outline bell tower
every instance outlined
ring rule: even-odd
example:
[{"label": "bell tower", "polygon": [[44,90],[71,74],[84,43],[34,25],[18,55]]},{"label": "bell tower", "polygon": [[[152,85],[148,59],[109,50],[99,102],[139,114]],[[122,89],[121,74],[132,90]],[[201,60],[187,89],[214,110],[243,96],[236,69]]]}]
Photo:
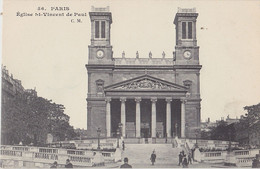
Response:
[{"label": "bell tower", "polygon": [[178,9],[178,13],[177,11],[174,21],[175,26],[176,24],[176,44],[175,48],[176,52],[176,64],[179,65],[188,65],[186,64],[193,65],[198,65],[199,63],[199,47],[197,46],[196,29],[196,22],[198,15],[198,13],[196,13],[196,8],[187,9],[179,8]]},{"label": "bell tower", "polygon": [[103,64],[108,65],[113,64],[113,56],[112,47],[110,43],[110,30],[112,22],[112,16],[110,11],[109,13],[109,7],[103,8],[96,8],[92,6],[92,10],[89,14],[91,22],[91,45],[89,45],[89,58],[88,63],[91,64]]},{"label": "bell tower", "polygon": [[92,9],[89,13],[91,24],[91,42],[89,46],[88,64],[86,64],[87,71],[88,75],[88,83],[87,106],[87,127],[89,136],[93,137],[97,137],[97,129],[100,128],[101,130],[101,136],[105,136],[106,132],[106,104],[104,92],[104,86],[111,85],[113,76],[114,62],[112,48],[111,43],[110,32],[112,21],[112,16],[110,11],[109,13],[109,7],[102,8],[98,8],[92,7]]},{"label": "bell tower", "polygon": [[186,130],[185,131],[185,135],[190,138],[195,137],[196,129],[200,129],[200,111],[201,107],[200,104],[201,100],[200,95],[200,70],[202,66],[199,63],[199,46],[197,46],[196,25],[197,18],[199,13],[196,13],[196,8],[178,8],[178,11],[175,16],[174,23],[176,27],[176,34],[175,57],[175,62],[174,66],[175,74],[175,80],[177,84],[185,86],[189,90],[185,98],[186,101],[185,106],[185,119],[186,123],[185,126]]}]

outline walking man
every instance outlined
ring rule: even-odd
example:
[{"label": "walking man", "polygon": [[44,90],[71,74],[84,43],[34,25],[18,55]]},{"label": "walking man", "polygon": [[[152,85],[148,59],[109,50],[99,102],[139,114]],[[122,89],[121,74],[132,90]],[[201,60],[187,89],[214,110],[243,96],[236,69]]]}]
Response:
[{"label": "walking man", "polygon": [[188,164],[192,164],[192,154],[190,152],[188,155]]},{"label": "walking man", "polygon": [[182,160],[183,156],[181,151],[179,154],[179,162],[178,166],[180,166],[181,163],[182,165]]},{"label": "walking man", "polygon": [[188,168],[188,161],[185,154],[183,156],[183,163],[182,161],[183,168]]},{"label": "walking man", "polygon": [[154,150],[151,155],[150,159],[152,163],[152,165],[154,165],[156,157],[155,150]]},{"label": "walking man", "polygon": [[122,142],[122,146],[123,152],[125,149],[125,144],[123,140]]}]

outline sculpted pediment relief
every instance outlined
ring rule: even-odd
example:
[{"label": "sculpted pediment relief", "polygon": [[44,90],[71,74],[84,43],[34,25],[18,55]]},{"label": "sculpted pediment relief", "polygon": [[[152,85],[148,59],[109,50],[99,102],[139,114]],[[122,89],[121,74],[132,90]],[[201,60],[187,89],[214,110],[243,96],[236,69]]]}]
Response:
[{"label": "sculpted pediment relief", "polygon": [[105,90],[116,90],[114,91],[121,90],[167,90],[182,91],[186,91],[187,89],[186,87],[182,86],[169,82],[153,77],[149,75],[144,75],[146,76],[142,76],[128,80],[112,85],[105,87]]},{"label": "sculpted pediment relief", "polygon": [[135,81],[128,84],[125,84],[114,89],[167,89],[169,90],[173,88],[169,85],[161,83],[161,82],[149,80],[150,79],[143,79],[145,80]]}]

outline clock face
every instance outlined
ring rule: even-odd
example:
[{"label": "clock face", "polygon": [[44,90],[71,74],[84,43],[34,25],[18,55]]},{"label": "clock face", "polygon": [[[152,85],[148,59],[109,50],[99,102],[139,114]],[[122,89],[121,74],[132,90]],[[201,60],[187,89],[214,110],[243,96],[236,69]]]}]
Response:
[{"label": "clock face", "polygon": [[184,58],[187,59],[191,59],[192,55],[191,57],[191,52],[189,51],[185,51],[183,54]]},{"label": "clock face", "polygon": [[104,54],[105,53],[101,50],[98,50],[97,53],[97,58],[103,58]]}]

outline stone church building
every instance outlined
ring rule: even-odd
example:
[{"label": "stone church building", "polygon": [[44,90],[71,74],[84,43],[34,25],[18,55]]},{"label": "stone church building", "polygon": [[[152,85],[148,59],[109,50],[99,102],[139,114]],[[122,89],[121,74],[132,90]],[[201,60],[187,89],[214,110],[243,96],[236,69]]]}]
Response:
[{"label": "stone church building", "polygon": [[175,16],[173,23],[175,25],[176,39],[175,51],[171,58],[165,58],[165,53],[163,52],[161,58],[153,58],[151,52],[147,58],[141,58],[137,51],[135,57],[131,58],[126,58],[123,52],[121,57],[114,57],[112,46],[110,42],[111,33],[112,15],[108,8],[93,8],[89,14],[91,22],[91,43],[89,46],[88,64],[86,65],[88,76],[87,114],[87,128],[89,137],[96,137],[100,128],[102,137],[115,137],[119,134],[126,138],[146,138],[183,137],[194,138],[196,129],[200,126],[200,70],[202,66],[199,63],[199,46],[197,46],[196,27],[196,22],[198,15],[195,8],[191,9],[185,9],[179,8]]}]

